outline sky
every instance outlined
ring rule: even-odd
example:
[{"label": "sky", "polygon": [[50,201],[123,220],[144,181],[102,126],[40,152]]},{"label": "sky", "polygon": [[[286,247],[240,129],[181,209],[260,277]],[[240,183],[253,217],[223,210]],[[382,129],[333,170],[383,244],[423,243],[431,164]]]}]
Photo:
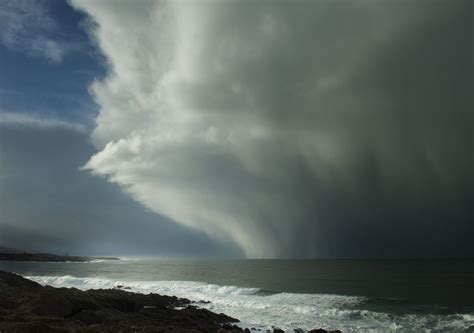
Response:
[{"label": "sky", "polygon": [[9,0],[0,2],[0,244],[25,249],[74,253],[229,258],[321,258],[474,257],[474,197],[473,30],[473,5],[471,0],[251,1],[247,0],[205,1]]}]

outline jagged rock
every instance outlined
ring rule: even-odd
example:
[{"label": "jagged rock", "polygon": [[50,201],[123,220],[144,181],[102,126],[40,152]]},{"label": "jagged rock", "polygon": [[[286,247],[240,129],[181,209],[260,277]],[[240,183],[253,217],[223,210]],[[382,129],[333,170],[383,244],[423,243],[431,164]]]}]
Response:
[{"label": "jagged rock", "polygon": [[[185,333],[198,332],[216,332],[223,328],[227,332],[243,332],[238,326],[227,324],[238,321],[224,314],[218,314],[191,306],[189,300],[153,294],[146,295],[133,293],[118,289],[80,291],[73,288],[60,288],[44,287],[15,274],[0,271],[0,332],[124,332],[181,332]],[[181,310],[174,309],[177,307],[186,307]]]},{"label": "jagged rock", "polygon": [[[262,330],[253,328],[244,330],[237,326],[230,323],[239,321],[222,313],[217,314],[205,309],[201,309],[191,305],[191,300],[153,294],[144,295],[126,291],[122,288],[118,289],[94,290],[83,291],[73,288],[55,288],[44,286],[12,273],[0,271],[0,332],[19,332],[23,333],[34,332],[124,332],[159,332],[192,333],[205,332],[238,333]],[[340,333],[340,331],[327,331],[323,329],[314,329],[309,333]],[[274,328],[272,333],[283,333],[282,329]],[[294,329],[295,333],[303,333],[302,329]]]},{"label": "jagged rock", "polygon": [[239,327],[235,325],[232,325],[227,323],[223,325],[222,328],[219,329],[218,333],[240,333],[244,331]]}]

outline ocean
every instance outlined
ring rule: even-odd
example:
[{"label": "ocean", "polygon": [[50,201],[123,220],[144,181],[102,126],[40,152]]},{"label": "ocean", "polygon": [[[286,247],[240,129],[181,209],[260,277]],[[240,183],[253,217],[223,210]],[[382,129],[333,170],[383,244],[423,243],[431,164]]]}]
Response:
[{"label": "ocean", "polygon": [[240,260],[182,260],[125,258],[119,261],[102,261],[79,263],[0,262],[0,269],[15,272],[40,283],[58,287],[73,287],[81,289],[125,287],[131,291],[142,293],[156,293],[188,298],[201,307],[238,318],[242,327],[266,329],[276,327],[292,331],[296,328],[307,330],[315,328],[336,329],[349,332],[474,332],[474,260]]}]

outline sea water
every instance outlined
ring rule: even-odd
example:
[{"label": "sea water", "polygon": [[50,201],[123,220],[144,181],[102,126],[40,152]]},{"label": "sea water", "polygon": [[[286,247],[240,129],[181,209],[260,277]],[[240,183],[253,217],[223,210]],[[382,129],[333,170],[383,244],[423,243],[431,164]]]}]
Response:
[{"label": "sea water", "polygon": [[258,328],[264,330],[276,327],[291,331],[296,328],[307,330],[315,328],[339,329],[345,332],[418,332],[474,331],[474,260],[391,260],[385,261],[367,260],[176,260],[126,258],[119,261],[100,261],[85,263],[0,262],[0,269],[15,272],[42,284],[58,287],[73,287],[81,289],[121,287],[139,293],[156,293],[188,298],[199,306],[215,312],[221,312],[241,320],[241,327]]}]

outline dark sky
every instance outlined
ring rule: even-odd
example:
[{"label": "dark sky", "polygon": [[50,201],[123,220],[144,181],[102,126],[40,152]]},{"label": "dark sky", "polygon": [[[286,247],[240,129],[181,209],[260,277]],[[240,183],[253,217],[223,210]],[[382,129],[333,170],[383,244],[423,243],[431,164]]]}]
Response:
[{"label": "dark sky", "polygon": [[89,253],[176,256],[282,258],[439,257],[474,257],[474,207],[473,11],[471,0],[359,1],[145,1],[28,1],[5,1],[0,3],[0,244],[22,248]]}]

